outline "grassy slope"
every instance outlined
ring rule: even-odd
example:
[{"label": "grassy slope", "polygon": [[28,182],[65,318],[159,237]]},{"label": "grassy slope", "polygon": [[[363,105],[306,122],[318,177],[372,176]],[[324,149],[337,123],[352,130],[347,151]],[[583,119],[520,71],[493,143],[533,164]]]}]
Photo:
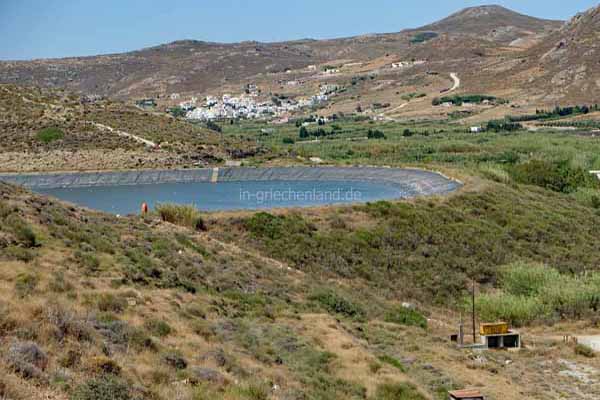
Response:
[{"label": "grassy slope", "polygon": [[[459,292],[468,276],[476,276],[482,283],[494,281],[496,266],[516,258],[549,262],[566,269],[598,265],[593,239],[597,236],[598,217],[591,208],[571,205],[567,196],[527,187],[471,182],[474,189],[445,199],[312,210],[275,219],[264,214],[239,217],[209,217],[207,233],[198,233],[153,219],[123,218],[82,210],[2,184],[1,188],[0,227],[0,330],[2,358],[6,361],[0,381],[0,392],[14,399],[40,398],[47,393],[53,398],[85,399],[86,384],[115,375],[108,383],[114,392],[122,382],[129,398],[228,399],[300,398],[317,399],[387,399],[415,384],[425,398],[442,398],[445,389],[482,384],[490,398],[518,398],[520,390],[543,399],[544,371],[533,367],[549,352],[562,358],[578,360],[570,348],[540,343],[534,349],[511,355],[515,365],[508,369],[501,354],[487,354],[485,363],[473,362],[441,338],[451,332],[451,309],[426,306],[419,310],[430,317],[428,329],[421,328],[422,318],[400,308],[399,301],[436,299],[441,303],[453,303],[447,296]],[[32,342],[45,354],[33,357],[23,350]],[[557,381],[553,391],[580,387]],[[521,383],[507,386],[519,374]]]},{"label": "grassy slope", "polygon": [[[0,379],[0,395],[16,399],[40,398],[44,392],[55,398],[80,398],[84,384],[105,375],[116,376],[111,383],[113,392],[121,381],[131,390],[131,398],[184,399],[222,398],[231,399],[262,399],[277,387],[276,395],[297,398],[366,398],[372,396],[384,382],[402,382],[410,379],[398,368],[378,362],[376,354],[366,341],[359,340],[345,330],[368,323],[376,317],[365,311],[355,315],[331,307],[331,302],[347,301],[346,306],[361,308],[335,291],[323,291],[316,281],[303,273],[291,271],[275,261],[190,231],[151,219],[117,218],[68,206],[1,184],[0,284],[2,288],[0,321],[1,353],[5,362]],[[338,339],[337,354],[322,341],[318,328]],[[25,346],[36,346],[35,356],[19,349]],[[357,377],[347,369],[351,365],[362,373]],[[327,315],[327,309],[341,318],[338,322]],[[393,309],[393,305],[382,302],[380,310]],[[377,375],[370,374],[370,368],[377,368]],[[422,331],[418,326],[403,329]]]},{"label": "grassy slope", "polygon": [[417,298],[451,305],[472,277],[483,283],[494,283],[497,266],[520,260],[544,262],[565,271],[581,272],[599,265],[600,260],[595,250],[597,238],[600,233],[600,217],[592,209],[575,204],[570,197],[531,187],[487,183],[477,191],[466,190],[447,199],[396,203],[382,202],[366,205],[325,210],[315,215],[297,213],[275,216],[265,213],[230,221],[237,230],[224,229],[222,235],[238,242],[246,242],[274,257],[290,263],[299,269],[345,279],[360,277],[368,286],[375,286],[392,298]]}]

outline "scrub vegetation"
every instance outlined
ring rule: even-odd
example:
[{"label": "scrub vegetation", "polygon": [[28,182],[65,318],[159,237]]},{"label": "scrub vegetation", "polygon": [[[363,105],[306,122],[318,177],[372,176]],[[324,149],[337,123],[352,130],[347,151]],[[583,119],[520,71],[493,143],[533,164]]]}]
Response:
[{"label": "scrub vegetation", "polygon": [[166,203],[156,205],[156,211],[162,220],[168,222],[178,225],[198,230],[204,230],[204,222],[200,211],[193,205],[184,205]]},{"label": "scrub vegetation", "polygon": [[499,276],[499,291],[478,296],[476,304],[480,317],[486,320],[503,320],[519,326],[531,323],[535,321],[550,321],[569,320],[587,318],[594,316],[600,307],[600,274],[593,272],[582,275],[567,272],[561,273],[554,268],[533,264],[518,263],[501,268]]},{"label": "scrub vegetation", "polygon": [[[342,118],[308,130],[323,129],[334,134],[300,138],[296,122],[270,127],[254,122],[219,124],[223,138],[247,151],[246,142],[262,151],[241,154],[250,165],[308,163],[311,156],[336,165],[360,164],[427,167],[464,180],[465,187],[449,196],[405,201],[389,201],[307,210],[271,210],[263,212],[202,213],[190,205],[161,204],[149,215],[120,217],[84,210],[1,183],[0,204],[0,355],[0,396],[22,400],[49,392],[61,399],[202,399],[235,400],[260,399],[445,399],[447,390],[485,383],[483,391],[501,399],[515,375],[526,376],[527,390],[544,393],[547,377],[536,367],[549,351],[559,359],[595,362],[581,346],[564,348],[536,343],[535,349],[512,354],[509,368],[503,355],[486,354],[486,362],[456,349],[445,339],[463,311],[472,279],[478,283],[477,312],[482,321],[505,320],[515,326],[536,327],[554,324],[593,324],[599,301],[597,239],[600,235],[600,193],[597,180],[586,171],[600,168],[600,147],[594,138],[567,134],[498,130],[471,135],[463,126],[434,122],[388,123]],[[523,384],[515,383],[515,392],[525,390]]]}]

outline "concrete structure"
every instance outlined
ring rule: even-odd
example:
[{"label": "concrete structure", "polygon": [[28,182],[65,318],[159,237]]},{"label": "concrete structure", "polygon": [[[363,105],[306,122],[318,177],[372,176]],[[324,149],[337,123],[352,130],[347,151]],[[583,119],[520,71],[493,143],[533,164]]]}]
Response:
[{"label": "concrete structure", "polygon": [[510,331],[507,322],[497,322],[495,323],[484,323],[480,324],[480,330],[481,344],[489,349],[492,348],[521,348],[521,340],[519,332]]},{"label": "concrete structure", "polygon": [[447,398],[450,400],[485,400],[484,396],[477,390],[468,389],[466,390],[460,390],[452,391],[448,392],[449,397]]},{"label": "concrete structure", "polygon": [[521,347],[521,340],[519,332],[510,331],[507,333],[499,334],[481,335],[481,343],[485,348],[492,349],[519,348]]}]

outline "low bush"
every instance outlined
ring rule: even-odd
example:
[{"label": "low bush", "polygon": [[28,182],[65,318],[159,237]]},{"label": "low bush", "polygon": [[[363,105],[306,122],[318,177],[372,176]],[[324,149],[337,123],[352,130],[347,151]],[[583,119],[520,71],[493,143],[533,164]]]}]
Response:
[{"label": "low bush", "polygon": [[402,372],[406,372],[406,369],[400,360],[388,355],[383,355],[378,357],[378,359],[382,362],[390,365]]},{"label": "low bush", "polygon": [[92,253],[88,252],[77,251],[73,254],[76,260],[80,266],[89,272],[98,272],[100,268],[100,262],[96,255]]},{"label": "low bush", "polygon": [[15,246],[8,246],[4,251],[6,255],[10,258],[27,263],[31,262],[35,257],[35,253],[31,250],[26,248]]},{"label": "low bush", "polygon": [[130,400],[133,398],[130,392],[130,388],[128,384],[120,379],[110,375],[109,375],[89,380],[75,389],[70,399],[71,400]]},{"label": "low bush", "polygon": [[22,298],[31,295],[36,288],[39,282],[38,276],[30,273],[22,273],[17,275],[15,283],[15,290],[18,296]]},{"label": "low bush", "polygon": [[595,357],[595,353],[593,349],[585,344],[577,343],[574,349],[575,354],[583,356],[588,358],[592,358]]},{"label": "low bush", "polygon": [[318,291],[310,296],[308,300],[316,301],[329,312],[335,314],[339,314],[351,318],[356,318],[360,319],[365,317],[365,313],[361,306],[343,296],[339,295],[335,291],[328,289]]},{"label": "low bush", "polygon": [[367,133],[368,140],[369,139],[386,139],[386,137],[383,131],[375,129],[376,130],[370,129],[369,129]]},{"label": "low bush", "polygon": [[386,383],[378,386],[376,390],[375,399],[378,400],[423,400],[427,399],[411,384],[407,383]]},{"label": "low bush", "polygon": [[571,193],[585,187],[598,189],[600,186],[596,177],[589,173],[584,168],[571,166],[568,161],[560,161],[556,162],[544,160],[532,160],[512,167],[509,171],[513,179],[519,183],[534,185],[555,191],[565,193]]},{"label": "low bush", "polygon": [[411,37],[410,39],[410,43],[412,44],[416,44],[423,43],[429,40],[436,38],[439,34],[435,32],[419,32]]},{"label": "low bush", "polygon": [[593,188],[587,188],[579,188],[570,195],[579,203],[588,207],[596,209],[600,209],[600,190]]},{"label": "low bush", "polygon": [[16,214],[12,214],[5,218],[3,225],[7,227],[13,233],[20,244],[25,247],[29,248],[37,246],[37,239],[35,234],[27,222],[20,217]]},{"label": "low bush", "polygon": [[144,328],[154,336],[162,337],[167,336],[171,334],[172,330],[171,326],[167,322],[160,320],[155,319],[151,319],[144,322]]},{"label": "low bush", "polygon": [[112,312],[121,313],[126,309],[127,305],[127,301],[124,297],[116,295],[112,293],[103,293],[97,296],[96,305],[99,310],[105,312]]},{"label": "low bush", "polygon": [[160,204],[156,206],[156,210],[162,220],[167,222],[197,230],[205,230],[205,224],[200,212],[194,205],[186,205],[172,204],[166,203],[168,204]]},{"label": "low bush", "polygon": [[44,351],[34,342],[16,342],[11,344],[7,353],[7,360],[10,366],[23,377],[27,379],[39,379],[43,378],[43,372],[46,368],[48,364],[48,358]]},{"label": "low bush", "polygon": [[66,280],[64,273],[58,272],[53,274],[52,280],[49,282],[48,287],[50,291],[57,293],[61,293],[72,292],[75,288],[73,284]]},{"label": "low bush", "polygon": [[411,326],[415,326],[423,328],[427,328],[427,319],[420,313],[415,309],[399,306],[389,311],[385,314],[384,319],[387,322],[403,325]]},{"label": "low bush", "polygon": [[121,372],[121,368],[116,361],[104,356],[98,356],[96,357],[92,357],[88,362],[87,368],[90,373],[94,375],[98,375],[102,376],[107,375],[113,375],[118,376]]},{"label": "low bush", "polygon": [[162,358],[165,363],[171,367],[177,370],[181,370],[186,369],[188,364],[184,357],[178,352],[174,351],[170,351],[165,353]]},{"label": "low bush", "polygon": [[238,389],[238,393],[239,393],[242,399],[251,400],[268,400],[270,392],[270,387],[266,383],[260,382],[250,382]]},{"label": "low bush", "polygon": [[42,129],[38,132],[36,136],[37,140],[46,144],[62,139],[64,137],[64,133],[61,129],[54,127],[50,127]]}]

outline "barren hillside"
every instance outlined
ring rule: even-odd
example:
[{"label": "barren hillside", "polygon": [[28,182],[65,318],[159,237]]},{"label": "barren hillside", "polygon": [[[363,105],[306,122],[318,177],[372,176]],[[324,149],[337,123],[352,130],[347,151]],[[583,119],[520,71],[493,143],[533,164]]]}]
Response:
[{"label": "barren hillside", "polygon": [[521,15],[497,6],[487,6],[464,10],[436,23],[414,30],[409,30],[398,33],[368,35],[330,40],[303,40],[279,43],[244,42],[233,44],[210,43],[191,40],[184,40],[128,53],[76,58],[38,60],[0,63],[0,82],[47,87],[63,87],[87,93],[94,93],[121,98],[144,97],[165,97],[172,93],[203,93],[230,85],[239,86],[248,79],[268,78],[274,81],[281,79],[278,73],[343,60],[347,62],[367,61],[391,54],[398,58],[417,57],[444,62],[448,59],[460,59],[463,66],[485,55],[493,54],[493,50],[519,39],[529,43],[532,37],[539,37],[560,26],[560,22],[542,20]]}]

